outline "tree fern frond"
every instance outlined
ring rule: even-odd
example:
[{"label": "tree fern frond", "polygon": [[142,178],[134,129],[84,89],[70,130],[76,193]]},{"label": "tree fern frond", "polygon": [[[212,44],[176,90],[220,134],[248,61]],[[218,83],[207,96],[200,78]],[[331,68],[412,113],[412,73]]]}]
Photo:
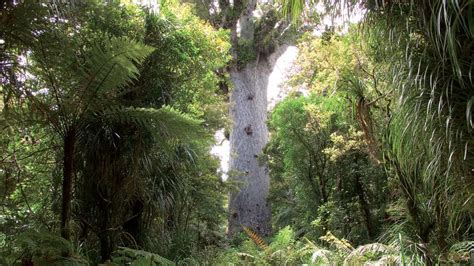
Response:
[{"label": "tree fern frond", "polygon": [[111,89],[121,88],[129,83],[138,76],[139,72],[137,65],[143,62],[147,56],[153,52],[154,48],[126,38],[108,37],[101,43],[99,42],[94,45],[91,50],[87,52],[86,61],[83,67],[79,71],[82,77],[81,88],[85,95],[87,100],[98,98],[102,95],[109,93]]},{"label": "tree fern frond", "polygon": [[17,236],[15,240],[23,250],[22,258],[32,258],[31,262],[35,265],[86,265],[88,264],[86,259],[76,254],[73,246],[70,242],[61,237],[55,235],[48,232],[27,231]]},{"label": "tree fern frond", "polygon": [[330,264],[330,261],[331,251],[324,249],[318,249],[312,253],[311,258],[311,263],[313,263],[317,265],[316,263],[321,263],[326,265]]},{"label": "tree fern frond", "polygon": [[157,254],[148,252],[141,250],[137,250],[124,247],[120,247],[118,251],[115,252],[116,256],[115,255],[114,261],[122,262],[126,263],[130,263],[130,261],[126,261],[127,258],[132,260],[132,265],[175,265],[175,263],[169,260],[164,257]]},{"label": "tree fern frond", "polygon": [[461,241],[463,242],[459,242],[451,246],[450,251],[455,252],[461,253],[466,252],[464,253],[474,252],[474,241]]},{"label": "tree fern frond", "polygon": [[474,254],[474,241],[463,241],[455,244],[450,247],[449,252],[449,257],[451,261],[459,263],[460,262],[466,262],[470,260],[472,255],[470,254]]},{"label": "tree fern frond", "polygon": [[168,106],[163,107],[159,109],[149,108],[135,108],[131,107],[115,106],[107,109],[96,114],[98,119],[109,119],[112,121],[135,124],[146,129],[155,135],[158,141],[175,139],[186,142],[191,141],[197,138],[203,137],[205,134],[204,130],[200,127],[201,121],[193,118],[174,109]]}]

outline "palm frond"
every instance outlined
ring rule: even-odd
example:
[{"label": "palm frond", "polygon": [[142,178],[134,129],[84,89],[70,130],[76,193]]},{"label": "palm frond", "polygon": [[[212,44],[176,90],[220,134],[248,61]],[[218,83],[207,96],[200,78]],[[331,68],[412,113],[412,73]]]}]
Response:
[{"label": "palm frond", "polygon": [[389,246],[379,243],[372,243],[366,245],[360,246],[349,254],[344,261],[344,265],[355,265],[365,260],[366,255],[375,255],[373,254],[384,255],[395,254],[396,252],[397,251]]}]

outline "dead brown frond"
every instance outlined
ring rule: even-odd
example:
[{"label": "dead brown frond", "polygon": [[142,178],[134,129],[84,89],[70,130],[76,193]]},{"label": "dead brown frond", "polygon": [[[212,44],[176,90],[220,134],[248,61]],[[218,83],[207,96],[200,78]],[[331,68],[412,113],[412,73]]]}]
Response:
[{"label": "dead brown frond", "polygon": [[268,249],[268,245],[267,244],[260,235],[259,235],[255,232],[249,228],[245,226],[243,226],[243,229],[247,236],[252,239],[257,246],[264,251]]}]

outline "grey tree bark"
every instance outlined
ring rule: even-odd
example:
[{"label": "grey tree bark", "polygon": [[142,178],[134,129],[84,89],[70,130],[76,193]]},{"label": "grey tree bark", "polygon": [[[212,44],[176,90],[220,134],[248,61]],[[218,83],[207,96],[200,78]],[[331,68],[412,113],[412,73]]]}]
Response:
[{"label": "grey tree bark", "polygon": [[[232,129],[230,135],[230,149],[229,178],[240,183],[240,190],[231,194],[229,203],[228,234],[231,238],[245,226],[263,236],[269,235],[271,231],[271,210],[267,199],[269,192],[270,180],[267,165],[259,162],[258,158],[268,141],[267,116],[267,90],[268,80],[278,57],[286,50],[287,46],[277,48],[275,52],[270,55],[266,53],[257,39],[256,32],[253,14],[257,4],[257,0],[234,0],[234,9],[240,10],[240,17],[231,26],[234,64],[229,71],[233,86],[230,98],[230,116],[232,123]],[[256,59],[242,66],[241,45],[246,45],[243,49],[256,49],[245,52],[256,55]],[[268,24],[268,29],[274,29],[275,24]],[[267,34],[263,31],[257,34]]]},{"label": "grey tree bark", "polygon": [[262,235],[267,235],[271,233],[271,212],[267,199],[269,191],[269,178],[267,166],[258,162],[258,158],[267,142],[268,138],[268,132],[266,124],[267,116],[267,91],[268,77],[271,71],[266,59],[246,65],[242,70],[234,70],[230,71],[232,81],[234,85],[230,99],[231,103],[230,116],[233,123],[233,128],[230,135],[230,147],[231,153],[229,166],[231,179],[243,182],[240,191],[231,194],[229,205],[229,221],[228,234],[232,236],[242,230],[242,226],[248,227]]},{"label": "grey tree bark", "polygon": [[[267,166],[260,164],[257,159],[268,140],[268,132],[266,124],[267,114],[267,85],[270,72],[266,60],[259,60],[251,62],[240,68],[236,66],[230,70],[231,80],[234,86],[230,98],[230,117],[233,124],[230,136],[230,148],[229,177],[241,183],[240,190],[230,194],[228,218],[228,234],[231,238],[237,232],[241,231],[243,226],[248,227],[261,235],[269,235],[271,231],[271,212],[267,199],[269,191],[269,178]],[[256,0],[249,0],[243,8],[239,21],[240,30],[237,34],[237,25],[233,28],[232,40],[234,50],[240,44],[239,40],[249,43],[253,42],[255,29],[253,15],[257,2]],[[234,61],[238,61],[238,54],[234,54]]]}]

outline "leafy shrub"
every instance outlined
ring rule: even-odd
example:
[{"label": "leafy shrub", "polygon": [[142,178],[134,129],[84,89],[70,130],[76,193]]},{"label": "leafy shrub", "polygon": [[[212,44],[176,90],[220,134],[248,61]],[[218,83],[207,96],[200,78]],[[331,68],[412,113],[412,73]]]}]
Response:
[{"label": "leafy shrub", "polygon": [[72,244],[66,240],[49,232],[43,232],[29,231],[19,235],[14,244],[18,251],[21,255],[17,258],[20,258],[23,264],[30,262],[36,265],[89,265],[88,261],[76,253]]},{"label": "leafy shrub", "polygon": [[175,265],[175,263],[157,254],[152,253],[141,250],[137,250],[123,247],[120,247],[114,254],[111,262],[115,265],[127,265],[138,266],[145,265],[149,266],[154,265]]}]

